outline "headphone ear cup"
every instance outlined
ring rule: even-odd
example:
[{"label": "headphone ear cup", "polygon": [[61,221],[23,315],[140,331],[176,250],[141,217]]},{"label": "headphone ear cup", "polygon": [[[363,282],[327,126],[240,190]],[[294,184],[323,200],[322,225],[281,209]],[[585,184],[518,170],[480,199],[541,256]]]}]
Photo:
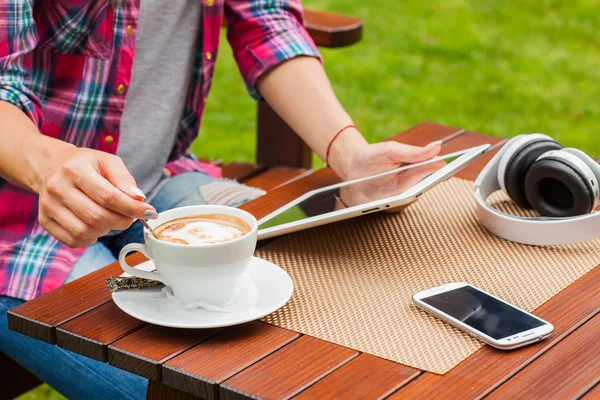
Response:
[{"label": "headphone ear cup", "polygon": [[556,159],[542,159],[535,162],[530,168],[525,179],[525,192],[528,201],[535,210],[543,216],[552,217],[570,217],[587,214],[591,212],[595,201],[592,187],[585,177],[576,169],[564,162]]},{"label": "headphone ear cup", "polygon": [[543,154],[549,151],[555,150],[559,150],[563,148],[558,142],[548,139],[541,139],[529,143],[515,153],[508,162],[505,172],[504,181],[506,191],[510,198],[523,207],[530,209],[531,205],[525,193],[525,178],[530,168],[537,159]]}]

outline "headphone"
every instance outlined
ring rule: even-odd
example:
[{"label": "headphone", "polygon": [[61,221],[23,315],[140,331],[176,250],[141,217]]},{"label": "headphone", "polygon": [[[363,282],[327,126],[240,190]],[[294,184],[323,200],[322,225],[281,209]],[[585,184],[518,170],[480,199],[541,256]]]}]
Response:
[{"label": "headphone", "polygon": [[[581,150],[570,148],[563,148],[557,141],[546,135],[537,133],[517,136],[510,140],[486,166],[476,180],[475,189],[478,216],[486,229],[503,238],[516,242],[534,245],[552,245],[576,243],[600,237],[600,213],[594,211],[600,200],[600,165]],[[501,189],[520,206],[537,211],[543,217],[533,218],[520,217],[507,214],[492,207],[487,203],[487,199],[491,194]]]}]

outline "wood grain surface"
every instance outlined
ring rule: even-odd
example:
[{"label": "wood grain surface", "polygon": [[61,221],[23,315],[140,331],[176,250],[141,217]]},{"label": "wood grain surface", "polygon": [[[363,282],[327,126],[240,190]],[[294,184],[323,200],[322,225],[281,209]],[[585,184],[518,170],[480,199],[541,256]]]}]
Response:
[{"label": "wood grain surface", "polygon": [[151,325],[146,325],[110,345],[108,349],[108,359],[110,364],[119,368],[150,379],[161,379],[162,363],[190,348],[218,332],[214,329],[180,329]]},{"label": "wood grain surface", "polygon": [[[110,298],[110,294],[104,282],[106,278],[120,275],[123,271],[117,261],[108,266],[58,288],[8,311],[8,324],[9,328],[21,333],[52,344],[56,343],[56,326],[68,321],[107,302]],[[132,265],[136,265],[147,260],[143,255],[136,253],[127,257],[128,263]]]},{"label": "wood grain surface", "polygon": [[600,376],[600,319],[600,305],[596,312],[596,316],[548,350],[544,356],[537,359],[487,396],[488,400],[499,400],[513,398],[519,398],[553,400],[571,399],[578,397],[589,388],[594,386]]},{"label": "wood grain surface", "polygon": [[223,177],[236,180],[242,182],[255,176],[268,169],[266,165],[254,163],[231,162],[221,167]]},{"label": "wood grain surface", "polygon": [[362,37],[362,30],[363,24],[361,19],[343,15],[313,10],[309,9],[304,9],[305,22],[305,26],[309,34],[318,46],[333,48],[349,46],[360,41]]},{"label": "wood grain surface", "polygon": [[301,168],[284,167],[278,166],[279,167],[274,167],[244,182],[246,185],[262,189],[266,191],[270,191],[278,187],[295,181],[314,172],[313,171]]},{"label": "wood grain surface", "polygon": [[149,382],[148,391],[146,399],[149,400],[159,400],[163,399],[174,400],[205,400],[200,397],[195,396],[167,385],[155,380],[150,380]]},{"label": "wood grain surface", "polygon": [[594,386],[580,396],[580,400],[596,400],[600,399],[600,377],[598,377],[595,386]]},{"label": "wood grain surface", "polygon": [[244,399],[249,397],[258,398],[279,399],[288,398],[300,392],[315,382],[332,372],[358,355],[356,351],[308,336],[302,336],[276,352],[225,381],[220,388],[220,398],[225,400]]},{"label": "wood grain surface", "polygon": [[134,318],[125,313],[118,308],[112,300],[86,313],[59,326],[56,333],[58,346],[82,355],[104,362],[108,361],[107,350],[107,345],[146,325],[144,322]]},{"label": "wood grain surface", "polygon": [[203,398],[211,400],[218,398],[218,385],[230,377],[299,337],[299,334],[294,332],[256,321],[251,323],[229,328],[190,349],[182,354],[171,359],[163,365],[163,383],[176,387]]},{"label": "wood grain surface", "polygon": [[363,353],[299,394],[294,398],[306,400],[311,399],[317,400],[338,399],[350,400],[354,399],[358,400],[379,399],[384,398],[421,373],[420,370],[409,367],[377,357]]}]

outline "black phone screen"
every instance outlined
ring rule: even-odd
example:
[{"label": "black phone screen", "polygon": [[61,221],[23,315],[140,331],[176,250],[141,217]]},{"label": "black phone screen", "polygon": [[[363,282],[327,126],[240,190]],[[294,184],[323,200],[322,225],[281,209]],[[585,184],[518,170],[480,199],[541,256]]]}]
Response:
[{"label": "black phone screen", "polygon": [[466,286],[438,294],[422,299],[422,301],[462,322],[476,330],[481,332],[495,339],[500,339],[541,326],[545,324],[542,320],[533,317],[470,286]]}]

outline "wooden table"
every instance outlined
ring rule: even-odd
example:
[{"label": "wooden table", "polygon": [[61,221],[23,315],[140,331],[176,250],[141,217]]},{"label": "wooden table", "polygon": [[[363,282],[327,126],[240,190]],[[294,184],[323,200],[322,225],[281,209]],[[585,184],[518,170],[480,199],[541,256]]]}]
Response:
[{"label": "wooden table", "polygon": [[[536,310],[537,315],[552,322],[556,329],[552,338],[516,351],[504,352],[485,346],[442,377],[257,321],[243,325],[219,330],[180,330],[150,325],[130,317],[114,305],[103,279],[123,272],[115,263],[11,310],[8,317],[11,329],[151,379],[147,398],[193,398],[216,399],[270,398],[338,399],[389,398],[463,399],[570,398],[600,399],[600,266],[594,269]],[[241,207],[260,218],[302,193],[334,182],[336,178],[328,168],[316,171],[230,164],[224,167],[225,174],[269,191],[266,195]],[[500,145],[501,139],[431,123],[423,123],[391,139],[414,145],[424,145],[436,140],[444,140],[443,154],[485,143],[496,144],[494,152],[483,157],[459,173],[459,177],[473,180]],[[132,254],[129,263],[139,263],[145,260],[140,254]]]}]

